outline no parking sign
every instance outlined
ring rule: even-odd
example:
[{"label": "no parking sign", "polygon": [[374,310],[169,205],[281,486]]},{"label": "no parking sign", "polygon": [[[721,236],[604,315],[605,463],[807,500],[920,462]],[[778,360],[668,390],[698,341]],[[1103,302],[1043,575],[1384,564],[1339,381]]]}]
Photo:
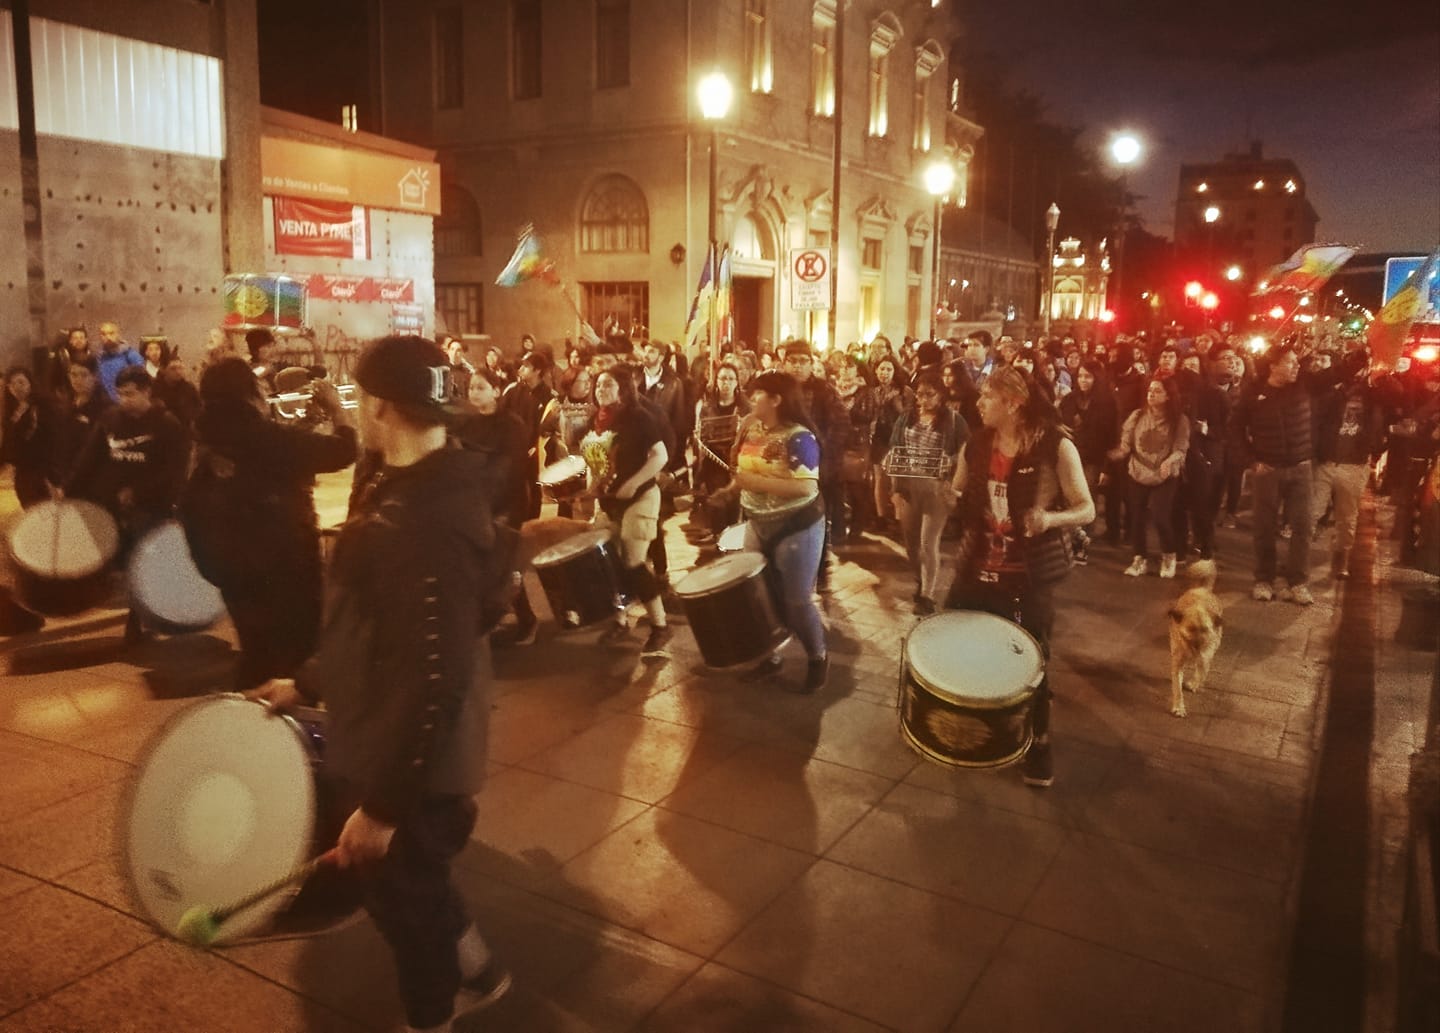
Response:
[{"label": "no parking sign", "polygon": [[830,248],[812,248],[790,248],[791,308],[795,310],[829,310],[830,304],[832,265]]}]

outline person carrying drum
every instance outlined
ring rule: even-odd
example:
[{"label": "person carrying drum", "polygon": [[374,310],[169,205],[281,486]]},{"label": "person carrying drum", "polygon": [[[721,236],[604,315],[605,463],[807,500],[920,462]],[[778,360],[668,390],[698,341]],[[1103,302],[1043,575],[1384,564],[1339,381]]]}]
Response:
[{"label": "person carrying drum", "polygon": [[739,390],[740,376],[738,367],[729,359],[724,359],[716,369],[713,387],[707,389],[696,404],[695,434],[696,458],[692,481],[696,495],[692,513],[701,516],[704,537],[710,538],[734,522],[738,516],[738,499],[723,490],[730,480],[726,458],[734,442],[740,419],[749,414],[748,398]]},{"label": "person carrying drum", "polygon": [[[945,602],[945,609],[980,610],[1015,621],[1037,640],[1047,661],[1054,618],[1054,588],[1070,567],[1064,541],[1071,531],[1094,519],[1094,507],[1077,449],[1059,425],[1058,412],[1028,375],[1013,367],[998,367],[990,374],[976,404],[984,427],[967,442],[957,462],[952,485],[960,495],[961,538],[955,561],[955,579]],[[1050,737],[1050,689],[1047,675],[1036,690],[1032,712],[1033,741],[1024,759],[1025,784],[1044,788],[1054,782]]]},{"label": "person carrying drum", "polygon": [[[189,438],[173,415],[151,402],[152,380],[142,365],[122,368],[115,377],[117,403],[100,417],[76,459],[74,467],[55,495],[83,498],[104,506],[114,517],[121,535],[120,555],[122,560],[145,533],[171,516],[184,484],[190,451]],[[147,633],[139,609],[131,606],[124,635],[127,645],[140,641]]]},{"label": "person carrying drum", "polygon": [[508,989],[510,978],[469,920],[451,880],[451,862],[467,843],[477,815],[473,796],[483,784],[491,671],[486,641],[493,585],[508,582],[509,570],[496,569],[494,528],[487,499],[482,454],[447,446],[447,421],[455,415],[445,354],[435,343],[418,337],[386,337],[364,350],[356,368],[361,436],[381,460],[359,484],[331,564],[326,620],[315,652],[293,679],[275,679],[247,694],[280,712],[323,697],[329,717],[323,778],[349,813],[336,846],[340,867],[355,870],[362,884],[364,905],[393,952],[407,1022],[412,1030],[449,1030],[462,986],[488,1004]]},{"label": "person carrying drum", "polygon": [[[667,433],[656,410],[640,401],[629,369],[617,364],[596,376],[595,397],[598,407],[593,430],[581,440],[581,453],[589,467],[590,491],[599,497],[599,507],[611,524],[620,558],[625,592],[633,600],[644,602],[652,627],[642,650],[642,657],[661,657],[672,634],[661,595],[661,583],[645,561],[657,533],[660,507],[660,491],[655,479],[668,463]],[[601,638],[604,643],[626,641],[630,630],[623,610],[616,625]]]},{"label": "person carrying drum", "polygon": [[908,557],[918,582],[914,602],[916,614],[923,616],[934,613],[940,566],[939,545],[944,527],[956,500],[950,481],[957,455],[970,435],[965,419],[945,405],[945,392],[941,380],[929,372],[918,377],[915,386],[915,406],[896,421],[891,438],[891,457],[904,459],[902,464],[893,464],[893,501],[903,531]]},{"label": "person carrying drum", "polygon": [[[811,694],[824,686],[828,675],[828,654],[825,630],[814,596],[825,543],[825,504],[820,491],[820,446],[803,403],[799,382],[787,374],[769,370],[751,380],[751,415],[742,429],[736,451],[734,482],[740,493],[742,510],[777,580],[786,625],[798,637],[808,657],[807,674],[798,691]],[[752,681],[779,672],[782,660],[776,653],[742,677]]]},{"label": "person carrying drum", "polygon": [[197,458],[179,509],[192,555],[203,576],[220,589],[239,639],[240,656],[235,675],[236,691],[245,691],[276,677],[291,677],[314,648],[322,616],[322,568],[320,535],[313,496],[315,474],[343,469],[356,460],[358,436],[335,388],[326,380],[311,381],[311,406],[324,412],[333,431],[327,434],[308,424],[274,422],[260,383],[244,360],[233,356],[209,366],[201,377]]}]

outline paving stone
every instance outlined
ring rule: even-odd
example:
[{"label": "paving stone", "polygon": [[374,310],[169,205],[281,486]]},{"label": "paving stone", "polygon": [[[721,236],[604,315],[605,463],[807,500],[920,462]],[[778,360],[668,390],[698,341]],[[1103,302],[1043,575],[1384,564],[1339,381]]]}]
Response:
[{"label": "paving stone", "polygon": [[762,1030],[766,1033],[880,1033],[884,1027],[711,962],[694,975],[639,1027],[642,1033],[751,1033]]}]

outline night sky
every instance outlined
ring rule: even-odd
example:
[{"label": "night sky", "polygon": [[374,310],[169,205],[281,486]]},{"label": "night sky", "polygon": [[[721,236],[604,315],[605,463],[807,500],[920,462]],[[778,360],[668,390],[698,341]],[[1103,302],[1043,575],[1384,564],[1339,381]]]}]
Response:
[{"label": "night sky", "polygon": [[1226,0],[1184,4],[1169,0],[1022,0],[960,0],[970,54],[992,53],[1001,59],[1010,87],[1025,87],[1045,100],[1052,120],[1088,130],[1082,139],[1100,146],[1113,130],[1130,129],[1148,143],[1142,165],[1131,172],[1130,183],[1148,230],[1170,238],[1180,164],[1218,160],[1226,153],[1248,150],[1247,139],[1263,140],[1265,157],[1290,157],[1306,177],[1309,198],[1320,216],[1317,239],[1353,243],[1368,251],[1426,252],[1440,244],[1440,7],[1431,0],[1392,0],[1371,4],[1316,0],[1310,3]]}]

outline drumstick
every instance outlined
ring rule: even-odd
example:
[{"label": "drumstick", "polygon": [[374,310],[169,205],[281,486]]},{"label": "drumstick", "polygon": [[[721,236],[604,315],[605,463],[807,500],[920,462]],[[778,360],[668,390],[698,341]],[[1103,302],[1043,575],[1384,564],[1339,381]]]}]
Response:
[{"label": "drumstick", "polygon": [[199,946],[208,946],[218,937],[222,924],[230,917],[291,884],[306,879],[327,864],[333,863],[337,858],[336,848],[332,848],[317,857],[293,869],[281,877],[222,907],[212,909],[199,904],[186,910],[177,925],[176,934],[180,940]]}]

